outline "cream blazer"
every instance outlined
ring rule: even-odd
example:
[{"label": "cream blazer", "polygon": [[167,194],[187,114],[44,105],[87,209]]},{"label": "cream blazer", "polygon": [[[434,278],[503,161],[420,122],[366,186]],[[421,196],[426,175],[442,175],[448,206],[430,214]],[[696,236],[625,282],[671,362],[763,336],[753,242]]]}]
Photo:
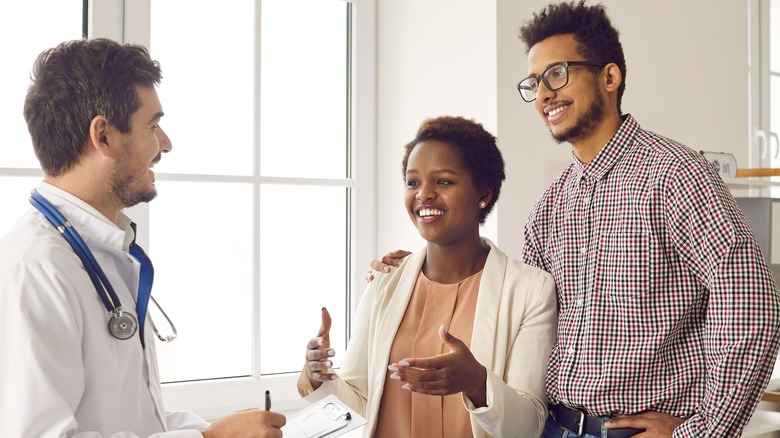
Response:
[{"label": "cream blazer", "polygon": [[[462,396],[464,408],[469,410],[474,437],[539,437],[547,417],[545,387],[547,361],[556,338],[557,324],[556,292],[553,278],[546,272],[509,258],[487,239],[482,239],[490,250],[481,279],[475,313],[471,350],[476,359],[487,368],[487,407],[476,408],[467,397]],[[298,381],[299,393],[312,403],[332,393],[367,419],[364,436],[372,436],[377,423],[377,415],[383,391],[391,345],[404,315],[426,255],[425,249],[405,258],[401,266],[386,274],[374,272],[375,279],[367,286],[357,311],[351,337],[337,379],[323,384],[315,392],[303,372]]]}]

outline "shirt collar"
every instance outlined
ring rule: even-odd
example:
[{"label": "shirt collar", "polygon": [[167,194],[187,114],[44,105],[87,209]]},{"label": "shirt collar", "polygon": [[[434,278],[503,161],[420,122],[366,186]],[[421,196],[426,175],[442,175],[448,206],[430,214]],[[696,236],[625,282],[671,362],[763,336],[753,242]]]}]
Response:
[{"label": "shirt collar", "polygon": [[90,237],[111,247],[125,251],[129,251],[129,245],[135,239],[135,234],[130,225],[131,219],[120,211],[118,224],[114,223],[92,206],[79,198],[68,192],[45,182],[41,182],[38,192],[60,211],[82,237]]},{"label": "shirt collar", "polygon": [[574,167],[575,173],[584,177],[593,178],[600,181],[619,161],[625,152],[633,142],[632,141],[639,129],[639,125],[631,115],[627,113],[619,129],[594,158],[590,163],[585,164],[580,161],[572,150],[572,155],[574,159]]}]

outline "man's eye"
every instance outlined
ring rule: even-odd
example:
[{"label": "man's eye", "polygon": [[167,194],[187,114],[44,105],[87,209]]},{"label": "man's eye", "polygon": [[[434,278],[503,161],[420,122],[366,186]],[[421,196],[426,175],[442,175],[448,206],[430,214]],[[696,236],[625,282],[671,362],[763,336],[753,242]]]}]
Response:
[{"label": "man's eye", "polygon": [[448,180],[443,179],[439,179],[438,181],[437,179],[437,184],[442,185],[448,185],[452,184],[452,182]]},{"label": "man's eye", "polygon": [[552,70],[551,69],[550,77],[554,78],[558,78],[563,77],[566,75],[566,71],[564,67],[557,67]]},{"label": "man's eye", "polygon": [[159,124],[156,124],[152,126],[151,127],[152,132],[156,132],[158,130],[159,126]]},{"label": "man's eye", "polygon": [[415,180],[408,180],[406,184],[407,184],[407,187],[416,187],[418,184],[419,183]]}]

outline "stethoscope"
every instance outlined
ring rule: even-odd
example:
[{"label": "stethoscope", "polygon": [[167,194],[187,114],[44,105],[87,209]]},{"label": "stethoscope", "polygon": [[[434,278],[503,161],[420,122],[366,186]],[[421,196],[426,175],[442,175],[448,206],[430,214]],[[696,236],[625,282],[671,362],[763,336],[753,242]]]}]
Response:
[{"label": "stethoscope", "polygon": [[[102,302],[111,316],[108,323],[108,331],[114,337],[121,340],[130,339],[140,329],[142,346],[144,342],[144,327],[143,322],[147,313],[149,298],[153,302],[171,327],[172,335],[161,336],[151,318],[149,321],[158,339],[164,342],[172,342],[177,336],[177,331],[170,319],[151,295],[151,290],[153,279],[153,269],[151,261],[140,247],[134,241],[130,246],[130,254],[141,263],[137,304],[137,313],[141,320],[140,324],[133,314],[123,311],[121,303],[112,286],[83,239],[63,215],[47,200],[33,189],[30,200],[31,204],[42,213],[51,224],[58,230],[81,260]],[[131,224],[134,231],[136,224]]]}]

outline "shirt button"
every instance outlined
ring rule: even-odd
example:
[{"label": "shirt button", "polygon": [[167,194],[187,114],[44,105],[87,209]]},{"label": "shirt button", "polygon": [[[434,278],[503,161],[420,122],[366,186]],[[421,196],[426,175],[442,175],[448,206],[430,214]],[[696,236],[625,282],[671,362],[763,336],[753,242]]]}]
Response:
[{"label": "shirt button", "polygon": [[582,254],[586,254],[587,252],[587,248],[584,246],[583,245],[580,249],[580,253]]},{"label": "shirt button", "polygon": [[578,299],[576,302],[577,306],[581,307],[582,305],[583,307],[583,301],[582,299]]},{"label": "shirt button", "polygon": [[573,347],[569,347],[567,350],[568,355],[569,354],[573,354],[575,351]]},{"label": "shirt button", "polygon": [[587,205],[588,204],[590,203],[591,198],[589,196],[585,196],[583,199],[583,203]]}]

